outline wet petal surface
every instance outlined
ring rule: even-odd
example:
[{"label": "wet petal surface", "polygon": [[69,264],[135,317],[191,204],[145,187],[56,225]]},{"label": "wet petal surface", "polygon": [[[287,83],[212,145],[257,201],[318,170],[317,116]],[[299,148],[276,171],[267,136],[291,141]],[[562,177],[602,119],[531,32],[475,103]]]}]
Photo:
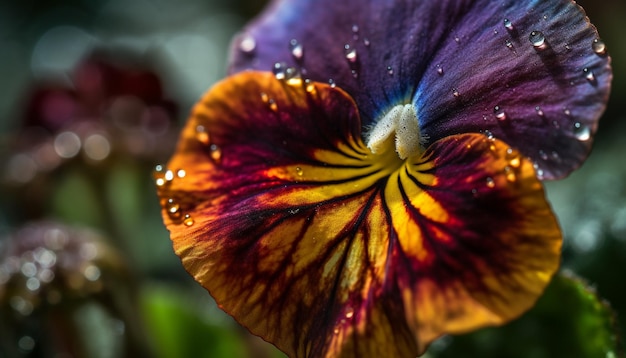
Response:
[{"label": "wet petal surface", "polygon": [[610,59],[602,42],[580,7],[570,0],[538,1],[399,1],[343,2],[325,0],[321,1],[276,1],[234,41],[230,72],[238,72],[250,68],[270,71],[277,63],[279,72],[291,66],[300,69],[304,76],[322,82],[331,80],[354,97],[366,127],[381,119],[388,110],[397,104],[412,102],[416,107],[423,137],[433,142],[448,135],[471,132],[490,133],[518,148],[538,165],[538,177],[549,179],[563,177],[578,166],[586,157],[608,96],[611,78]]},{"label": "wet petal surface", "polygon": [[211,293],[221,307],[253,332],[295,357],[415,356],[440,334],[462,332],[486,325],[507,322],[530,307],[543,290],[559,263],[561,234],[534,173],[532,163],[500,141],[477,134],[452,136],[432,144],[421,156],[400,160],[392,148],[374,156],[360,139],[361,124],[356,105],[343,90],[318,83],[276,80],[271,73],[248,72],[233,76],[215,86],[195,108],[167,170],[156,174],[164,217],[176,251],[188,271]]}]

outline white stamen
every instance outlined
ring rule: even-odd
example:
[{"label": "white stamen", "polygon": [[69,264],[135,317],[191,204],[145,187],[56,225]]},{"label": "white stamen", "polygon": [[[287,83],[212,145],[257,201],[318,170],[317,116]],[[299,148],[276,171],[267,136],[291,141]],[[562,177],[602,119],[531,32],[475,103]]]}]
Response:
[{"label": "white stamen", "polygon": [[381,153],[385,148],[385,143],[395,131],[395,144],[397,153],[401,159],[420,154],[423,150],[417,114],[412,104],[406,104],[404,105],[397,105],[390,110],[382,119],[378,121],[368,136],[367,147],[374,153]]}]

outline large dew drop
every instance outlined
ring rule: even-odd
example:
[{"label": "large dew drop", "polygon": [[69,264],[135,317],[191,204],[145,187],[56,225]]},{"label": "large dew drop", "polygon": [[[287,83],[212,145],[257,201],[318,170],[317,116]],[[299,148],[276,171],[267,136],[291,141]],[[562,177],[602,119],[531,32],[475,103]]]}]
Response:
[{"label": "large dew drop", "polygon": [[256,40],[250,34],[246,34],[241,38],[241,42],[239,44],[239,48],[242,52],[246,54],[253,54],[256,48]]},{"label": "large dew drop", "polygon": [[544,34],[540,31],[534,31],[531,32],[529,36],[529,40],[533,46],[537,49],[541,49],[545,48],[545,38]]},{"label": "large dew drop", "polygon": [[513,29],[513,25],[510,19],[506,18],[503,20],[503,24],[506,29],[510,31],[514,30]]},{"label": "large dew drop", "polygon": [[575,137],[580,141],[586,141],[590,139],[591,137],[591,131],[589,127],[579,122],[576,122],[573,127],[573,132]]},{"label": "large dew drop", "polygon": [[593,40],[592,45],[592,51],[598,55],[605,55],[606,53],[606,48],[605,44],[601,39],[597,38]]},{"label": "large dew drop", "polygon": [[292,39],[289,43],[289,48],[292,55],[296,60],[301,60],[303,57],[304,52],[303,51],[303,46],[296,39]]}]

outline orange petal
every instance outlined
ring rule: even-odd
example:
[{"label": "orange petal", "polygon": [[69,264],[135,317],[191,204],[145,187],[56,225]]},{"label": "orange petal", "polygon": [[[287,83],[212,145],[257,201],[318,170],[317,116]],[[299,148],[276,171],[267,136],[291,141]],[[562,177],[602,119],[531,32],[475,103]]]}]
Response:
[{"label": "orange petal", "polygon": [[362,142],[359,114],[352,99],[339,88],[296,80],[280,81],[268,73],[244,72],[217,84],[198,104],[184,130],[176,153],[157,180],[165,220],[175,248],[187,270],[211,293],[221,307],[243,325],[293,357],[415,356],[425,350],[426,345],[441,334],[462,332],[491,324],[501,324],[517,316],[532,305],[558,267],[561,235],[530,162],[502,143],[476,134],[449,137],[433,144],[422,157],[401,161],[393,150],[373,155]]}]

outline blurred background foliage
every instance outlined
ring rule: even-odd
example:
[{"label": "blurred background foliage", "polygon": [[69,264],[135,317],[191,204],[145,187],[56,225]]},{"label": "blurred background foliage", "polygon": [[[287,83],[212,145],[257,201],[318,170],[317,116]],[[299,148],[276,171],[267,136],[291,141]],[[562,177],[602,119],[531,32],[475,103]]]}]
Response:
[{"label": "blurred background foliage", "polygon": [[[184,272],[162,224],[152,174],[155,165],[167,162],[190,107],[214,82],[225,76],[227,51],[231,36],[264,6],[264,1],[244,0],[23,0],[0,3],[0,254],[0,357],[282,357],[274,347],[247,333],[217,307],[208,294]],[[586,1],[579,1],[597,27],[612,56],[615,77],[609,107],[600,124],[593,153],[583,167],[565,180],[547,184],[548,194],[565,233],[563,269],[572,273],[556,278],[535,308],[522,318],[502,328],[489,328],[467,335],[441,338],[426,354],[431,357],[618,357],[622,349],[618,332],[625,332],[626,292],[623,275],[626,264],[626,167],[622,158],[626,143],[621,137],[626,134],[626,50],[622,32],[626,9],[624,0]]]}]

